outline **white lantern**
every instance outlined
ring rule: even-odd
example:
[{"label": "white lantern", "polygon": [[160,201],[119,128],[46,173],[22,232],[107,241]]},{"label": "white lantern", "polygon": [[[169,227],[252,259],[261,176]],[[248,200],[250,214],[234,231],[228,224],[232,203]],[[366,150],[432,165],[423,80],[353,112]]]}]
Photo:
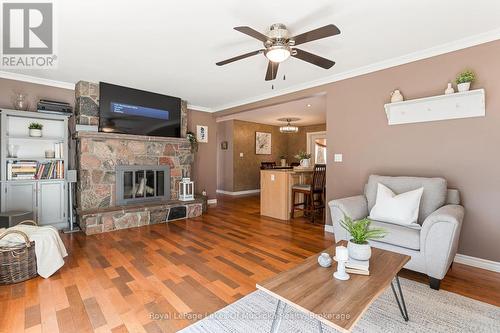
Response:
[{"label": "white lantern", "polygon": [[182,179],[179,183],[179,200],[183,201],[187,201],[194,200],[194,182],[189,179],[191,178],[182,178]]}]

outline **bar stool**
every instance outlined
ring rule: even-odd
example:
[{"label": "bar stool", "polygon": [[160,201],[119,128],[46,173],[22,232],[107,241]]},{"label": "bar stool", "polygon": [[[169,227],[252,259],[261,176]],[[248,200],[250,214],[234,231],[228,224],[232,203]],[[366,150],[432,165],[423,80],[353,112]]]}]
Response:
[{"label": "bar stool", "polygon": [[[314,167],[312,184],[297,184],[292,186],[292,197],[291,218],[294,218],[294,212],[297,210],[301,210],[307,213],[311,213],[312,222],[314,223],[317,210],[323,210],[325,207],[325,202],[324,197],[326,177],[326,164],[316,164]],[[296,203],[296,193],[300,193],[304,195],[304,202]],[[298,206],[303,206],[303,208],[299,208]]]}]

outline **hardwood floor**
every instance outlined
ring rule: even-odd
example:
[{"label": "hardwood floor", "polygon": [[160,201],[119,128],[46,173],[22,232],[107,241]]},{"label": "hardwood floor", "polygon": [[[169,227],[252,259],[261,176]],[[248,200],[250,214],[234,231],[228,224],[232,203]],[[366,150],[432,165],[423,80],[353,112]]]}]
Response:
[{"label": "hardwood floor", "polygon": [[[200,318],[183,314],[209,314],[255,290],[255,283],[291,267],[311,255],[333,245],[333,235],[323,232],[323,226],[312,225],[301,219],[296,219],[291,223],[260,217],[258,197],[233,198],[221,197],[218,206],[199,218],[119,231],[88,237],[81,233],[62,236],[69,253],[65,266],[49,279],[37,278],[16,285],[0,286],[0,332],[115,332],[175,332]],[[500,306],[500,274],[455,264],[441,284],[444,289]],[[404,277],[427,282],[424,276],[405,270]]]}]

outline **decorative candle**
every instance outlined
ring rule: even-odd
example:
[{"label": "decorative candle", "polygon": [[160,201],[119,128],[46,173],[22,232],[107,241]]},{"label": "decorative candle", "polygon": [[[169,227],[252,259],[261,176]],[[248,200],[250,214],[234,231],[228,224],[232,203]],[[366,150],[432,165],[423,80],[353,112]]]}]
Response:
[{"label": "decorative candle", "polygon": [[348,259],[348,249],[344,246],[337,246],[336,249],[336,260],[339,261],[347,261]]}]

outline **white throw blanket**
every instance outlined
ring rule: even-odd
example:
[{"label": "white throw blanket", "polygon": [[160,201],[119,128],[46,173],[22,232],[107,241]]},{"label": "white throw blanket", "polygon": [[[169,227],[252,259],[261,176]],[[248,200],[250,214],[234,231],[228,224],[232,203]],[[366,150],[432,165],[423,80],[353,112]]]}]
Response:
[{"label": "white throw blanket", "polygon": [[[64,262],[63,258],[67,256],[67,252],[63,243],[58,233],[57,229],[51,226],[46,226],[42,227],[27,225],[17,225],[6,230],[16,230],[24,232],[30,240],[35,242],[35,250],[37,262],[37,271],[40,276],[47,278],[53,274],[63,266]],[[0,245],[5,246],[14,243],[24,243],[24,238],[18,234],[10,234],[0,240]]]}]

